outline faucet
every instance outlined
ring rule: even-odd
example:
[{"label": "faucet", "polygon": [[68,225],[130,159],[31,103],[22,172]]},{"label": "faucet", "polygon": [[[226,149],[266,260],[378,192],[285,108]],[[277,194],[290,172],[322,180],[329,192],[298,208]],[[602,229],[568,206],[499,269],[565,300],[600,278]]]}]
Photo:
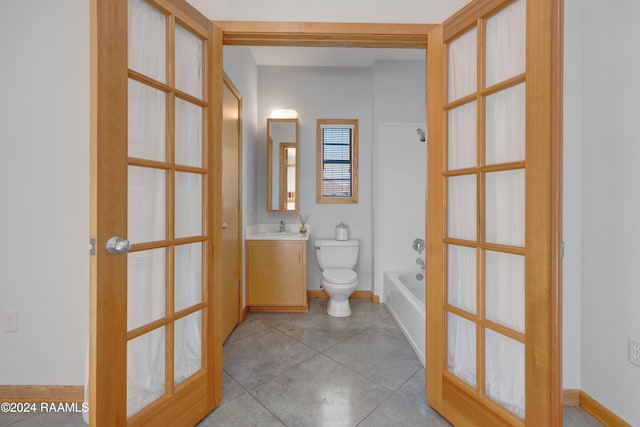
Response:
[{"label": "faucet", "polygon": [[416,257],[416,263],[420,266],[422,270],[424,270],[426,269],[424,260],[422,258],[418,257],[417,259]]},{"label": "faucet", "polygon": [[279,228],[279,232],[284,232],[285,230],[285,225],[284,220],[281,220],[280,223]]}]

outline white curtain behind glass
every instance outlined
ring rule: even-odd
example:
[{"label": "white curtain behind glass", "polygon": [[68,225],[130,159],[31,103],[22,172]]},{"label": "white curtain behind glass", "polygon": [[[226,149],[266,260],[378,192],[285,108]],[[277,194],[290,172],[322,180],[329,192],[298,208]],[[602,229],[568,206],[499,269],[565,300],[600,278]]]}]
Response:
[{"label": "white curtain behind glass", "polygon": [[[485,195],[486,207],[486,241],[524,247],[525,170],[486,173]],[[489,319],[520,332],[524,332],[524,257],[487,251],[485,261],[485,308]],[[485,390],[488,396],[520,417],[524,417],[524,344],[485,328]],[[524,125],[525,83],[499,92],[487,98],[486,119],[486,164],[492,164],[524,160]],[[524,0],[519,0],[487,21],[487,87],[524,72]],[[477,265],[474,251],[449,244],[448,259],[448,302],[471,313],[476,312],[475,302]],[[448,317],[448,370],[473,386],[476,381],[476,329],[473,323],[451,313]],[[475,240],[474,224],[469,217],[475,214],[477,204],[474,175],[448,178],[448,236]],[[454,101],[468,94],[468,87],[476,88],[476,35],[473,29],[449,45],[449,101]],[[454,143],[449,140],[448,153],[450,169],[476,166],[460,136],[467,135],[476,129],[475,115],[454,110],[449,116],[448,132]]]},{"label": "white curtain behind glass", "polygon": [[[166,240],[166,214],[167,172],[159,169],[129,167],[129,238],[133,243]],[[128,342],[127,411],[129,416],[136,413],[164,393],[165,379],[166,328],[162,327]],[[129,82],[129,156],[151,160],[166,161],[166,94],[137,82]],[[167,249],[131,253],[129,257],[129,328],[135,328],[165,315],[165,302]],[[129,0],[129,68],[160,81],[166,81],[166,17],[143,0]],[[177,98],[175,108],[176,162],[191,166],[202,167],[202,108]],[[176,234],[185,237],[202,234],[202,177],[196,174],[175,173]],[[175,382],[180,382],[201,368],[201,311],[175,322],[174,338]],[[175,247],[174,268],[176,275],[176,304],[183,308],[201,301],[202,277],[202,243]],[[178,25],[176,31],[176,83],[180,90],[198,97],[202,97],[202,41]]]}]

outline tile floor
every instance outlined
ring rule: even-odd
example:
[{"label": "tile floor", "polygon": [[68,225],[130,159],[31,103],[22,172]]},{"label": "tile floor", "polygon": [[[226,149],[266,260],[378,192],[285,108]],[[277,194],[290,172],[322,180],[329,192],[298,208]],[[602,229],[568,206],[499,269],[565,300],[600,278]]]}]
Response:
[{"label": "tile floor", "polygon": [[[373,305],[367,300],[352,300],[352,316],[345,318],[332,318],[326,314],[326,299],[312,299],[309,313],[251,313],[231,334],[224,346],[223,399],[219,407],[208,415],[198,426],[260,426],[363,426],[441,427],[450,425],[425,403],[424,368],[383,304]],[[39,414],[23,416],[0,414],[0,426],[25,427],[29,426],[78,427],[85,426],[79,414]],[[602,426],[578,407],[565,407],[563,425],[571,427]]]}]

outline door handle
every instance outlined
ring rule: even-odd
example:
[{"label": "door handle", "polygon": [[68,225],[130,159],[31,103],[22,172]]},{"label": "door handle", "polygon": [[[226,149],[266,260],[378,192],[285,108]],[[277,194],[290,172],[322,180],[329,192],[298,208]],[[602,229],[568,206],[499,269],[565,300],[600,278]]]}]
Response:
[{"label": "door handle", "polygon": [[227,228],[228,226],[228,225],[225,221],[222,225],[222,228],[223,230]]},{"label": "door handle", "polygon": [[119,236],[113,236],[107,241],[106,246],[107,251],[112,254],[117,254],[130,252],[129,251],[131,247],[131,243],[126,239]]}]

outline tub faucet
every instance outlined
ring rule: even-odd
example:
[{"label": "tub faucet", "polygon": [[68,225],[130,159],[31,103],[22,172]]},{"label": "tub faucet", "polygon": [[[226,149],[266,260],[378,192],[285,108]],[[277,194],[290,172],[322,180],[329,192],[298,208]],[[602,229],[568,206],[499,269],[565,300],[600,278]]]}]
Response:
[{"label": "tub faucet", "polygon": [[416,263],[420,266],[422,270],[425,270],[425,263],[423,259],[419,257],[417,258],[416,259]]},{"label": "tub faucet", "polygon": [[285,230],[285,225],[284,220],[281,220],[280,223],[279,228],[279,232],[284,232]]}]

